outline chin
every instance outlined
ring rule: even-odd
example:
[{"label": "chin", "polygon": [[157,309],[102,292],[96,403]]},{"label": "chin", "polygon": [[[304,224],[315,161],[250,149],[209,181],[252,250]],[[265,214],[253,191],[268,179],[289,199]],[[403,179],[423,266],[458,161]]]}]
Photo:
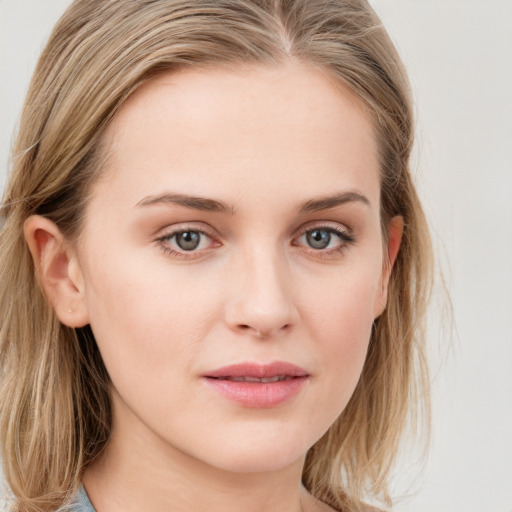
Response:
[{"label": "chin", "polygon": [[259,450],[257,448],[254,450],[240,450],[216,461],[215,465],[220,469],[234,473],[260,473],[277,472],[285,469],[298,463],[302,464],[305,457],[305,452],[284,453],[280,450],[263,448]]},{"label": "chin", "polygon": [[276,432],[260,429],[258,433],[252,429],[248,429],[241,435],[231,435],[221,439],[216,436],[210,436],[210,446],[204,446],[200,457],[211,465],[223,470],[235,473],[258,473],[279,471],[296,464],[300,463],[301,467],[308,450],[317,439],[305,440],[303,433],[286,431],[286,429]]}]

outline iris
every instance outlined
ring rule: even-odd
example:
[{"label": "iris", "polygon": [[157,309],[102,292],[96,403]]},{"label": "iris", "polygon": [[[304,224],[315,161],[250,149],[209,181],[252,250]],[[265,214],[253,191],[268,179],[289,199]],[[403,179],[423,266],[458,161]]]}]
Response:
[{"label": "iris", "polygon": [[325,230],[316,229],[306,233],[306,239],[308,244],[313,248],[318,249],[322,249],[326,248],[329,244],[331,240],[331,233]]}]

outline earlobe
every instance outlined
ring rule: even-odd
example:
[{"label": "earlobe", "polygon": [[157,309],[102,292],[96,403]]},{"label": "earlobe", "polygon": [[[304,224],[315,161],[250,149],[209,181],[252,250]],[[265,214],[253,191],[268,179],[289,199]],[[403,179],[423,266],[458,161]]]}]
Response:
[{"label": "earlobe", "polygon": [[65,238],[56,224],[47,218],[37,215],[32,215],[24,222],[24,235],[33,259],[37,276],[43,290],[53,307],[60,321],[70,327],[81,327],[89,323],[85,298],[84,282],[82,273],[76,253],[70,244],[66,242]]},{"label": "earlobe", "polygon": [[400,248],[404,226],[404,220],[402,216],[395,216],[390,220],[388,227],[388,234],[387,253],[382,272],[379,297],[375,305],[374,317],[376,318],[382,314],[385,309],[387,302],[389,280]]}]

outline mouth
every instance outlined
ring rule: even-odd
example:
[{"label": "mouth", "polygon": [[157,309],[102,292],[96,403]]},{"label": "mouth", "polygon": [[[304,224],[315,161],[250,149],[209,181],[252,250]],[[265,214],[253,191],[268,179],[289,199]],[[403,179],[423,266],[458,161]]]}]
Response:
[{"label": "mouth", "polygon": [[240,405],[252,408],[267,408],[276,406],[288,401],[301,392],[310,377],[309,373],[302,368],[287,362],[276,362],[269,364],[245,363],[223,367],[207,373],[202,376],[204,382],[212,389],[223,397]]},{"label": "mouth", "polygon": [[211,378],[231,380],[240,379],[247,379],[247,381],[261,381],[265,382],[266,379],[271,379],[274,381],[289,379],[297,377],[305,377],[309,375],[306,370],[294,364],[282,361],[278,361],[266,364],[247,362],[227,366],[216,369],[206,373],[202,376]]},{"label": "mouth", "polygon": [[288,375],[280,375],[272,377],[262,378],[246,376],[236,377],[232,376],[220,377],[210,377],[219,380],[226,380],[236,382],[242,382],[263,383],[267,383],[280,382],[286,380],[290,380],[296,378]]}]

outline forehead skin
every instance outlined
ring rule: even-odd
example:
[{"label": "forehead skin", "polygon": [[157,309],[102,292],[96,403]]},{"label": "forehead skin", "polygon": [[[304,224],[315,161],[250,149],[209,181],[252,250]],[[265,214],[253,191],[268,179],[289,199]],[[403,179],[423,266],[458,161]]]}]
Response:
[{"label": "forehead skin", "polygon": [[[125,102],[104,134],[109,155],[108,164],[102,171],[99,182],[111,182],[112,175],[129,167],[137,169],[139,200],[145,192],[153,193],[151,176],[143,177],[146,169],[176,171],[185,179],[190,169],[190,185],[196,185],[201,173],[209,182],[229,176],[230,182],[239,178],[253,191],[269,173],[273,180],[279,176],[279,170],[293,165],[296,170],[313,172],[320,167],[343,171],[343,187],[353,176],[359,187],[371,192],[373,209],[378,206],[380,195],[379,185],[378,152],[373,124],[360,99],[340,82],[323,71],[300,62],[291,61],[277,67],[243,66],[234,69],[218,68],[197,68],[165,73],[141,87]],[[275,172],[259,172],[259,168],[269,163]],[[116,190],[125,183],[130,180],[116,180]],[[290,198],[293,192],[288,182],[287,191]],[[326,193],[320,183],[318,193]],[[158,132],[159,125],[166,128]],[[162,104],[162,92],[166,98]],[[311,189],[310,196],[317,192]]]}]

